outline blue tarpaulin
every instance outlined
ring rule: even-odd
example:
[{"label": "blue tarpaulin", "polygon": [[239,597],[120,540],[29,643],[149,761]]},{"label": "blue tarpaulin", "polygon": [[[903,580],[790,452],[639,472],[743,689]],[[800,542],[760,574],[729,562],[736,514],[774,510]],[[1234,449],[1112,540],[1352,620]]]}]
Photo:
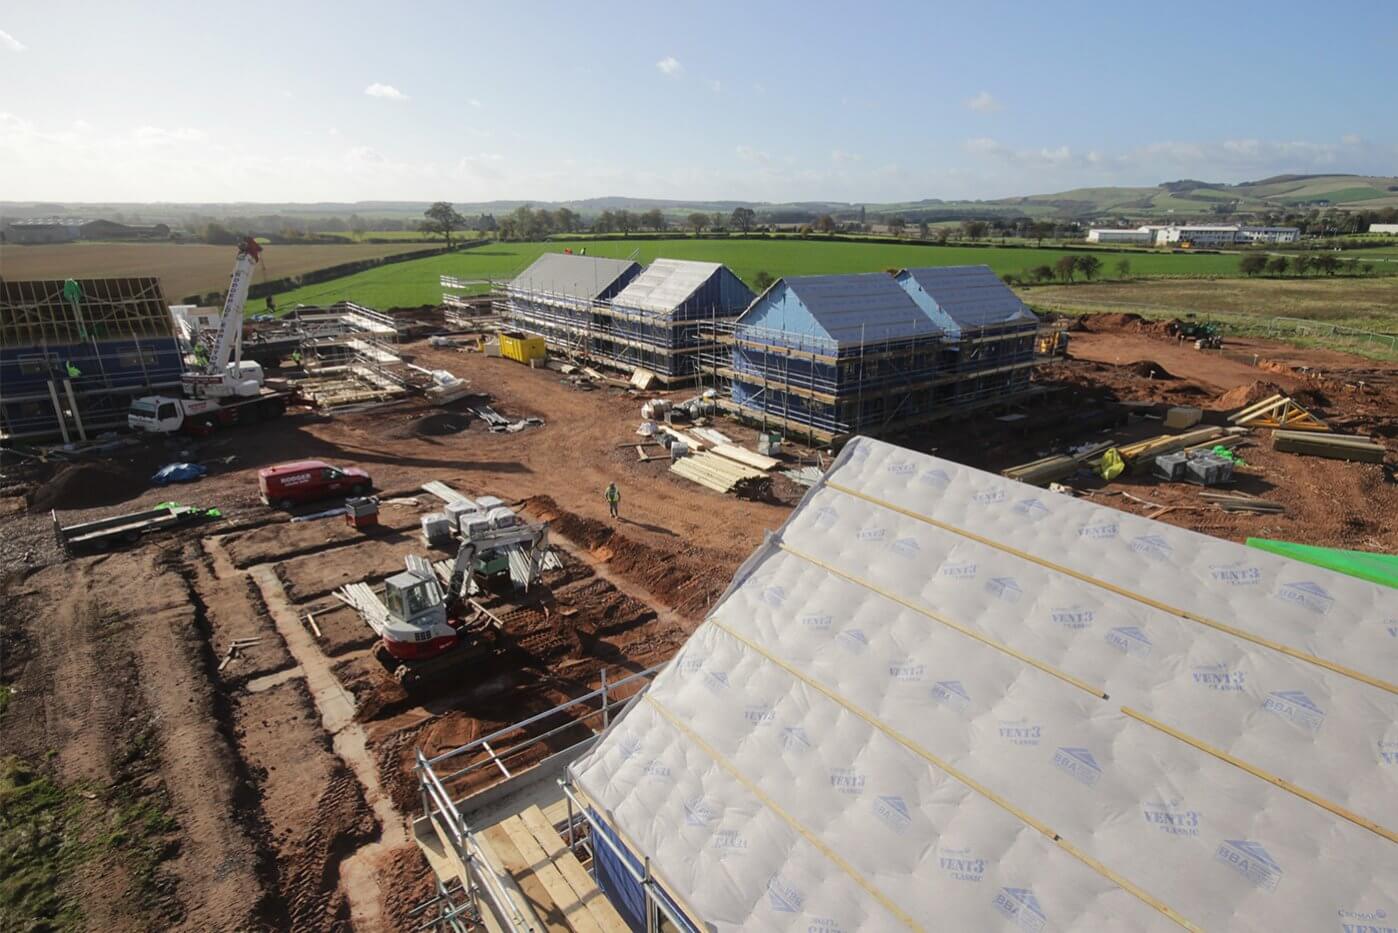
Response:
[{"label": "blue tarpaulin", "polygon": [[[596,811],[590,809],[595,832],[604,836],[626,854],[622,856],[600,839],[593,840],[594,874],[599,888],[633,931],[639,933],[646,929],[646,898],[641,884],[631,872],[643,873],[643,865],[629,853]],[[684,915],[664,892],[655,889],[675,916],[684,920]],[[697,929],[686,922],[682,928],[689,933],[697,933]]]},{"label": "blue tarpaulin", "polygon": [[184,463],[173,463],[163,467],[153,475],[152,480],[156,485],[164,486],[173,483],[191,482],[203,477],[207,472],[207,468],[198,464]]}]

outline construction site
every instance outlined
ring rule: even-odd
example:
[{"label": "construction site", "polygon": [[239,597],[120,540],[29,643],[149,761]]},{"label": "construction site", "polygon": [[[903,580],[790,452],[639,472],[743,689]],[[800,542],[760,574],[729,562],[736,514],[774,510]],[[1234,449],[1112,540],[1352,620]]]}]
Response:
[{"label": "construction site", "polygon": [[[28,922],[38,928],[71,907],[89,928],[209,930],[1100,929],[1382,929],[1398,911],[1398,365],[1251,338],[1200,347],[1163,323],[1120,314],[1055,320],[1033,313],[984,266],[787,278],[755,294],[723,264],[656,260],[652,265],[551,253],[486,296],[453,279],[439,308],[297,307],[274,321],[245,322],[241,302],[260,250],[243,244],[224,309],[166,308],[157,281],[0,283],[4,432],[0,510],[1,759],[14,786],[45,781],[65,801],[60,822],[21,841],[32,859],[73,866]],[[156,482],[172,466],[191,467],[184,486]]]}]

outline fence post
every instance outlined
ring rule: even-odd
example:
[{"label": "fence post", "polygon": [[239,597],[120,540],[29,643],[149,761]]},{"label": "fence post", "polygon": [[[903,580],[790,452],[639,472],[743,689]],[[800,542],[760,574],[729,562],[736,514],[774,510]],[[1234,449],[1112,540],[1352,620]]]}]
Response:
[{"label": "fence post", "polygon": [[603,719],[603,729],[605,730],[609,725],[610,714],[609,709],[609,702],[607,672],[606,668],[602,668],[600,672],[602,701]]}]

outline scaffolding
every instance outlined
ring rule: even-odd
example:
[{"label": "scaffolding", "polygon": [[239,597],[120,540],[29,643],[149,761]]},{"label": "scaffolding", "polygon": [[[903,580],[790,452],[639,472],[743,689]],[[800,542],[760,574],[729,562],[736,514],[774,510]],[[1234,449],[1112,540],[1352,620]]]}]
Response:
[{"label": "scaffolding", "polygon": [[495,311],[516,329],[544,338],[550,348],[572,359],[593,361],[630,372],[639,367],[654,373],[662,384],[682,385],[696,381],[700,375],[699,356],[718,347],[700,333],[705,324],[735,320],[735,312],[714,307],[687,307],[670,314],[615,307],[611,300],[583,298],[508,285],[496,296]]},{"label": "scaffolding", "polygon": [[1034,393],[1030,375],[1038,361],[1039,323],[1018,321],[966,330],[954,341],[937,332],[881,339],[834,340],[828,337],[735,324],[731,321],[711,321],[701,325],[699,340],[708,347],[699,357],[702,383],[718,389],[720,407],[741,419],[816,443],[837,443],[856,434],[888,436],[939,420],[1022,399]]},{"label": "scaffolding", "polygon": [[568,778],[568,766],[593,746],[607,726],[662,668],[657,666],[609,681],[607,669],[601,671],[599,688],[434,757],[415,752],[422,815],[413,821],[413,834],[434,874],[435,895],[417,906],[429,925],[441,930],[462,928],[452,922],[467,917],[481,918],[487,928],[528,932],[544,928],[519,894],[518,879],[493,862],[485,830],[536,805],[542,809],[551,827],[559,827],[566,844],[555,858],[576,858],[596,881],[596,851],[600,845],[622,862],[646,895],[647,930],[660,929],[662,917],[677,929],[689,929],[650,873],[600,822]]},{"label": "scaffolding", "polygon": [[399,331],[394,317],[346,300],[327,307],[297,306],[291,317],[292,326],[300,336],[301,360],[310,377],[298,384],[302,395],[322,408],[395,398],[407,393],[408,367],[398,350]]},{"label": "scaffolding", "polygon": [[62,438],[64,443],[87,440],[89,436],[125,426],[131,398],[180,386],[184,365],[177,335],[157,277],[107,279],[0,281],[0,440]]}]

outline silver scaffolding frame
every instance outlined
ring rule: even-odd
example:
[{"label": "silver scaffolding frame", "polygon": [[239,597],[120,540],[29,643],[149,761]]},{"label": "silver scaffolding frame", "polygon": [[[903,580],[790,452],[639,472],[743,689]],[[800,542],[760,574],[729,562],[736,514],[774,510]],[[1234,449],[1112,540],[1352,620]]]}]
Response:
[{"label": "silver scaffolding frame", "polygon": [[[429,924],[444,924],[470,910],[479,913],[484,899],[495,916],[520,933],[537,929],[515,905],[506,880],[494,872],[462,810],[468,799],[454,800],[448,786],[479,769],[498,769],[502,780],[475,793],[500,787],[525,773],[511,770],[508,762],[569,729],[600,727],[588,737],[549,757],[583,754],[609,727],[614,714],[636,695],[635,685],[645,686],[664,666],[658,665],[612,681],[603,668],[599,688],[431,758],[414,750],[423,818],[466,870],[465,877],[457,876],[463,890],[455,892],[447,880],[439,878],[437,895],[420,905],[424,912],[435,906],[452,916],[435,918]],[[676,915],[660,895],[646,859],[643,871],[637,875],[631,864],[636,857],[620,851],[606,834],[593,832],[590,838],[605,841],[646,893],[649,916],[664,916],[679,929],[690,928],[690,922]],[[559,781],[568,803],[567,841],[570,850],[579,843],[575,829],[583,819],[596,829],[598,824],[576,798],[570,783]],[[502,749],[492,745],[506,736],[560,716],[568,720]],[[483,756],[448,771],[446,767],[483,752]],[[658,927],[648,919],[648,931]]]}]

